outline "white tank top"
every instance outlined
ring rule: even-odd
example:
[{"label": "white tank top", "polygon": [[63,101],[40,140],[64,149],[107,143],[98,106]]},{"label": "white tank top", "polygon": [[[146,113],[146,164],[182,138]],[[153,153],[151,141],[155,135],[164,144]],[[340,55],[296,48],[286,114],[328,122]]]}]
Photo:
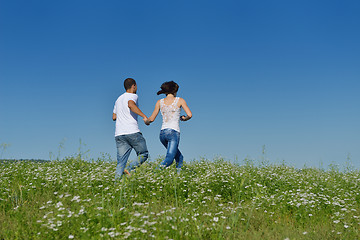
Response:
[{"label": "white tank top", "polygon": [[180,111],[181,109],[177,106],[178,100],[179,102],[179,97],[176,97],[174,101],[171,105],[167,105],[164,103],[164,99],[161,99],[160,102],[160,107],[161,113],[163,117],[162,129],[166,129],[169,128],[177,131],[180,132],[179,122],[180,118]]}]

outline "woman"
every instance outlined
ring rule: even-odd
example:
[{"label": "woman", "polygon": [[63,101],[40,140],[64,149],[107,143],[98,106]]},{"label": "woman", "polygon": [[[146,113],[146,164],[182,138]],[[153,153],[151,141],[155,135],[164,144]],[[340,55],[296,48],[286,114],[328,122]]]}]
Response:
[{"label": "woman", "polygon": [[[189,120],[192,116],[192,114],[184,99],[176,97],[179,86],[173,81],[169,81],[171,82],[166,82],[161,85],[161,90],[157,92],[157,95],[164,94],[166,95],[166,97],[157,101],[154,111],[145,123],[148,125],[155,120],[160,110],[163,117],[163,121],[162,126],[160,133],[160,140],[163,145],[167,148],[167,153],[165,159],[161,163],[161,167],[165,168],[171,165],[175,158],[177,171],[179,172],[183,164],[183,156],[178,148],[180,139],[180,135],[179,120],[184,121]],[[180,117],[180,111],[182,107],[187,115]]]}]

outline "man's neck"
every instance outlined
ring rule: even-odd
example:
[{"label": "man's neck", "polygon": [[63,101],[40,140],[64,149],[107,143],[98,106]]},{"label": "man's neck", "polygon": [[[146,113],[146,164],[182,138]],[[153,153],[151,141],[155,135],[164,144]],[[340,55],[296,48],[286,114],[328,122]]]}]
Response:
[{"label": "man's neck", "polygon": [[135,94],[137,93],[130,89],[125,92]]}]

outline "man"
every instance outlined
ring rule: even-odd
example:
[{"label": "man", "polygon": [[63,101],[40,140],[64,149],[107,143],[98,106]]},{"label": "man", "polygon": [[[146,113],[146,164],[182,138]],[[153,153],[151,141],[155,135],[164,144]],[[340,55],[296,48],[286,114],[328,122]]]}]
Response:
[{"label": "man", "polygon": [[[114,107],[112,119],[116,121],[115,134],[115,138],[117,150],[117,164],[115,176],[115,180],[120,180],[123,174],[124,173],[130,176],[130,171],[139,166],[147,160],[148,156],[148,152],[146,142],[139,129],[137,119],[138,115],[142,117],[145,123],[147,119],[146,115],[140,110],[137,103],[138,101],[138,96],[136,95],[137,89],[137,85],[134,79],[128,78],[124,80],[124,85],[126,92],[121,95],[116,101]],[[132,149],[135,150],[138,157],[137,161],[131,163],[128,170],[125,169],[128,159]]]}]

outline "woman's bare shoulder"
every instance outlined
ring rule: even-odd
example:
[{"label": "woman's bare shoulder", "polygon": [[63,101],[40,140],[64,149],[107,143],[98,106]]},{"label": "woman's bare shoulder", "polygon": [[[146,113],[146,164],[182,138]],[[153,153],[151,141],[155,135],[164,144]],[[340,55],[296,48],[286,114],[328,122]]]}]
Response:
[{"label": "woman's bare shoulder", "polygon": [[179,97],[178,104],[179,108],[180,107],[186,103],[184,99]]}]

